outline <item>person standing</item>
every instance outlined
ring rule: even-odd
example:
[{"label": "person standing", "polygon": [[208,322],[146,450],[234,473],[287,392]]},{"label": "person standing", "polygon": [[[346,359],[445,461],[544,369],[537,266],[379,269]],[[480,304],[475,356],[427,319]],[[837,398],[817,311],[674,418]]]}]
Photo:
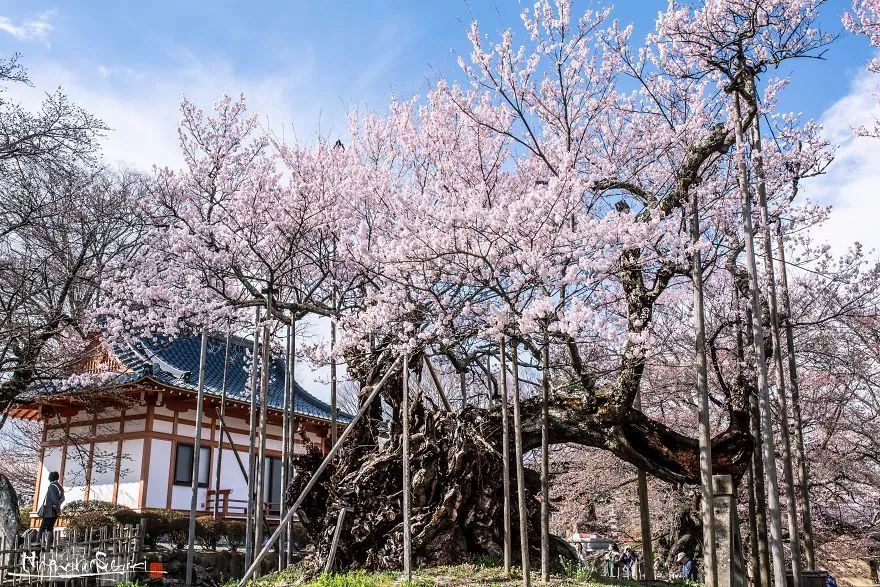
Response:
[{"label": "person standing", "polygon": [[607,570],[607,577],[619,578],[620,574],[620,563],[621,555],[619,547],[616,543],[611,543],[606,554]]},{"label": "person standing", "polygon": [[47,544],[51,545],[53,541],[53,532],[55,524],[61,512],[61,506],[65,499],[63,486],[59,483],[59,476],[58,472],[54,471],[50,473],[48,478],[50,482],[43,504],[39,509],[37,513],[41,519],[41,523],[38,535],[40,539],[47,533]]},{"label": "person standing", "polygon": [[632,566],[634,562],[634,558],[633,551],[630,547],[626,547],[620,559],[620,567],[621,569],[620,578],[628,579],[632,579]]},{"label": "person standing", "polygon": [[676,562],[681,566],[680,574],[680,578],[687,580],[697,582],[697,570],[696,565],[692,559],[687,556],[684,552],[679,552],[676,558]]}]

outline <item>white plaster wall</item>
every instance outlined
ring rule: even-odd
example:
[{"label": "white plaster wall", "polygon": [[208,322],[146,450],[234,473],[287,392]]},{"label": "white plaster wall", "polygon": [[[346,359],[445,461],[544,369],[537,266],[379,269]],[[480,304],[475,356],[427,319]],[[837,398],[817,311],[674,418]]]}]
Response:
[{"label": "white plaster wall", "polygon": [[71,422],[90,422],[93,418],[92,414],[90,414],[85,410],[79,410],[76,414],[71,417]]},{"label": "white plaster wall", "polygon": [[76,447],[72,446],[68,446],[67,456],[64,468],[64,474],[61,480],[65,490],[66,503],[78,500],[83,500],[85,496],[85,483],[86,479],[85,468],[89,447],[89,445],[80,445]]},{"label": "white plaster wall", "polygon": [[[269,450],[282,451],[282,441],[273,439],[269,437],[266,444],[266,448]],[[258,441],[261,436],[258,431],[257,435]]]},{"label": "white plaster wall", "polygon": [[[172,485],[172,509],[191,510],[191,486],[179,485]],[[206,508],[205,504],[206,502],[207,489],[201,487],[197,489],[197,511],[204,511]]]},{"label": "white plaster wall", "polygon": [[[234,452],[230,449],[224,447],[223,454],[223,464],[221,470],[219,489],[231,489],[229,509],[232,514],[239,513],[242,509],[246,507],[247,489],[247,484],[236,459]],[[244,452],[241,456],[243,466],[247,469],[249,465],[249,455]],[[216,474],[216,463],[217,459],[215,457],[215,465],[212,478],[212,486],[215,486]]]},{"label": "white plaster wall", "polygon": [[70,438],[76,441],[92,438],[92,428],[90,423],[85,425],[71,425],[69,432]]},{"label": "white plaster wall", "polygon": [[174,417],[174,412],[166,407],[158,405],[154,407],[154,415],[160,415],[168,417]]},{"label": "white plaster wall", "polygon": [[136,432],[141,432],[145,430],[146,424],[146,419],[126,419],[125,426],[125,433]]},{"label": "white plaster wall", "polygon": [[166,440],[152,439],[148,472],[146,503],[146,508],[165,508],[169,475],[169,469],[173,457],[171,448],[172,443]]},{"label": "white plaster wall", "polygon": [[[248,418],[237,418],[226,416],[225,421],[228,427],[232,430],[231,435],[234,443],[238,445],[248,446],[250,443],[249,432],[235,432],[235,430],[248,431],[250,426],[250,422]],[[226,442],[226,437],[224,433],[224,442]]]},{"label": "white plaster wall", "polygon": [[117,442],[95,443],[89,492],[89,500],[112,501],[117,461]]},{"label": "white plaster wall", "polygon": [[147,408],[145,405],[134,405],[136,406],[126,407],[126,415],[133,415],[146,414]]},{"label": "white plaster wall", "polygon": [[137,508],[139,504],[141,466],[143,457],[144,443],[143,439],[130,439],[123,441],[120,456],[120,479],[117,494],[117,504]]},{"label": "white plaster wall", "polygon": [[[247,446],[250,444],[249,434],[244,434],[233,432],[231,432],[231,436],[233,441],[236,445]],[[228,442],[225,433],[224,436],[224,442]],[[232,426],[230,423],[230,427]]]},{"label": "white plaster wall", "polygon": [[171,434],[173,430],[173,423],[168,421],[160,420],[153,420],[153,430],[159,432]]},{"label": "white plaster wall", "polygon": [[[112,422],[101,422],[96,425],[96,436],[104,436],[114,434],[118,434],[120,431],[120,422],[121,421],[117,420]],[[116,418],[120,417],[117,413]]]}]

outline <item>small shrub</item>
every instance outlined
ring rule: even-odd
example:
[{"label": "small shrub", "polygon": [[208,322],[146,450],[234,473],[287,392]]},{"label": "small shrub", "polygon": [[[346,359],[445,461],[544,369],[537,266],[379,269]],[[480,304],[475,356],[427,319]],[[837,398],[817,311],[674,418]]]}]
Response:
[{"label": "small shrub", "polygon": [[64,505],[62,509],[62,517],[72,517],[80,513],[93,512],[101,512],[110,515],[121,507],[110,502],[98,500],[82,501],[84,500],[74,500]]},{"label": "small shrub", "polygon": [[130,508],[125,506],[116,506],[117,508],[111,515],[119,524],[128,525],[136,525],[140,523],[141,515],[134,511]]},{"label": "small shrub", "polygon": [[174,546],[178,550],[186,547],[188,540],[188,534],[189,524],[188,517],[174,510],[164,510],[167,524],[167,535],[168,539]]},{"label": "small shrub", "polygon": [[116,521],[111,516],[105,512],[99,511],[83,511],[68,516],[67,529],[79,532],[84,532],[90,529],[96,530],[115,525]]},{"label": "small shrub", "polygon": [[145,534],[144,539],[149,548],[155,549],[159,541],[166,536],[169,530],[167,511],[158,509],[148,509],[141,512],[141,517],[144,521]]},{"label": "small shrub", "polygon": [[236,552],[239,546],[243,545],[246,531],[246,523],[238,520],[230,520],[225,522],[225,537],[231,551]]},{"label": "small shrub", "polygon": [[224,522],[209,515],[196,517],[196,538],[205,549],[216,550],[217,544],[223,536],[225,532]]}]

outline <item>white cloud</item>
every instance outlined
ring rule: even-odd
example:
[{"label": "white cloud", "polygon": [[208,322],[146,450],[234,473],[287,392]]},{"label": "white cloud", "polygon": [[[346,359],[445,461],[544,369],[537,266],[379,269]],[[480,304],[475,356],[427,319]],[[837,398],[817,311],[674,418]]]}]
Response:
[{"label": "white cloud", "polygon": [[338,100],[322,93],[316,87],[314,62],[306,56],[293,68],[259,77],[242,77],[223,62],[203,62],[189,56],[181,56],[179,66],[159,71],[98,65],[86,70],[75,70],[52,60],[29,64],[29,74],[34,86],[30,88],[21,85],[8,88],[9,96],[31,109],[36,108],[44,93],[60,86],[75,103],[101,119],[110,128],[103,145],[103,157],[110,162],[119,162],[147,171],[154,165],[177,167],[182,163],[178,153],[177,129],[180,102],[185,97],[208,110],[215,101],[224,94],[235,96],[243,92],[247,99],[249,111],[258,115],[263,127],[291,138],[292,130],[302,139],[307,139],[320,129],[338,134],[345,133],[344,111]]},{"label": "white cloud", "polygon": [[873,121],[880,118],[880,104],[877,99],[880,92],[880,75],[863,72],[855,78],[848,94],[836,102],[824,112],[820,120],[825,129],[825,136],[839,147],[834,161],[825,175],[804,183],[804,194],[818,204],[834,206],[830,218],[815,235],[822,241],[828,242],[836,252],[841,253],[856,241],[862,243],[866,249],[880,250],[880,232],[877,221],[880,216],[880,139],[854,136],[853,128],[863,125],[873,126]]},{"label": "white cloud", "polygon": [[4,31],[20,41],[31,40],[42,41],[48,43],[48,38],[54,28],[51,21],[55,15],[54,9],[37,14],[34,18],[25,21],[17,25],[8,17],[4,16],[0,16],[0,30]]}]

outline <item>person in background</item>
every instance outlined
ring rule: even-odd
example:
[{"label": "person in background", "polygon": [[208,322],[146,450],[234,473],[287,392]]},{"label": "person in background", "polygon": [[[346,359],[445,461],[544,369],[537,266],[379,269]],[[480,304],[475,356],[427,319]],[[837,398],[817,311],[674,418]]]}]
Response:
[{"label": "person in background", "polygon": [[692,559],[687,556],[684,552],[679,552],[676,558],[676,563],[680,565],[680,578],[687,580],[697,582],[697,570],[696,565]]},{"label": "person in background", "polygon": [[621,553],[617,544],[611,544],[606,555],[607,567],[607,577],[620,577],[620,567]]},{"label": "person in background", "polygon": [[632,561],[630,567],[630,578],[634,580],[641,581],[644,573],[642,567],[643,562],[642,553],[631,548],[631,557]]},{"label": "person in background", "polygon": [[47,536],[47,542],[51,545],[53,541],[53,532],[55,524],[61,512],[61,506],[65,499],[64,490],[59,481],[59,476],[58,472],[54,471],[50,473],[48,478],[50,482],[43,504],[39,509],[37,513],[41,519],[41,523],[38,536],[41,540],[45,533]]},{"label": "person in background", "polygon": [[631,547],[626,547],[621,557],[621,578],[631,579],[634,578],[633,569],[636,562],[636,558],[634,552]]}]

